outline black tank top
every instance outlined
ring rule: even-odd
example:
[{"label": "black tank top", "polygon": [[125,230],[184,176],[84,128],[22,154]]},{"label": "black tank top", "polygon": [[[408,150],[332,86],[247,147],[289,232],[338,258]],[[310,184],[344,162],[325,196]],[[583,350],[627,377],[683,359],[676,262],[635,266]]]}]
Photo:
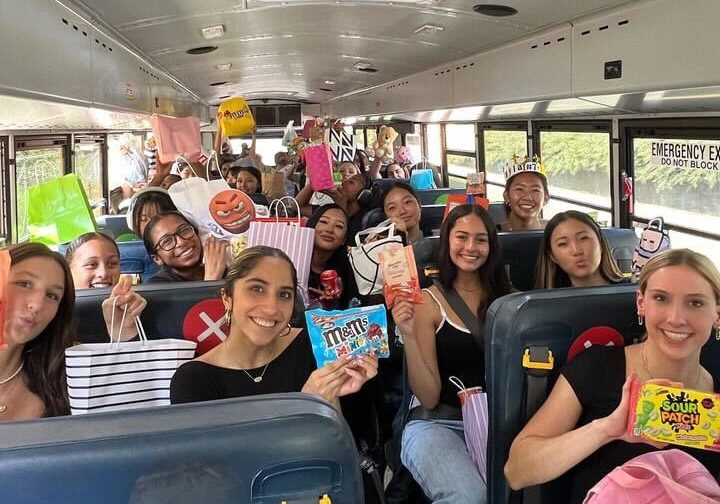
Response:
[{"label": "black tank top", "polygon": [[427,291],[438,305],[443,318],[436,332],[436,349],[438,366],[441,382],[440,403],[454,407],[460,407],[460,403],[456,393],[460,390],[449,381],[449,377],[454,376],[460,379],[466,387],[481,386],[485,391],[485,364],[484,353],[478,345],[470,332],[457,326],[448,318],[444,307],[438,300],[436,294],[427,289]]}]

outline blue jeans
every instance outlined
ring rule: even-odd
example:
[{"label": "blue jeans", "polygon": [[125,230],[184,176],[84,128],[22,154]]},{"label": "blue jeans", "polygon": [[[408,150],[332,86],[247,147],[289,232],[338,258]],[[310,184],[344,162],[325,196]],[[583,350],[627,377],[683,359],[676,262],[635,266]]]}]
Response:
[{"label": "blue jeans", "polygon": [[401,459],[403,464],[411,473],[429,499],[435,504],[487,504],[487,489],[485,484],[474,465],[467,450],[464,438],[463,425],[461,421],[438,420],[434,421],[416,420],[408,423],[405,427],[402,438]]}]

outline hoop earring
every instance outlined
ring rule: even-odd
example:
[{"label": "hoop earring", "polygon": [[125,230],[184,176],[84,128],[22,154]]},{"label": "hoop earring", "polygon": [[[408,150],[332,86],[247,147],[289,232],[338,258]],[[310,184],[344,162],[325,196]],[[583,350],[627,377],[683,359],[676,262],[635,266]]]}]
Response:
[{"label": "hoop earring", "polygon": [[231,314],[229,310],[226,310],[225,314],[224,315],[225,322],[228,326],[231,325]]},{"label": "hoop earring", "polygon": [[284,333],[279,335],[279,337],[287,337],[291,332],[291,326],[289,322],[287,325],[287,329]]},{"label": "hoop earring", "polygon": [[713,326],[712,335],[714,335],[714,337],[716,341],[720,341],[720,328],[716,327],[718,326]]},{"label": "hoop earring", "polygon": [[638,314],[637,318],[639,326],[643,326],[644,324],[644,315],[643,315],[639,313]]}]

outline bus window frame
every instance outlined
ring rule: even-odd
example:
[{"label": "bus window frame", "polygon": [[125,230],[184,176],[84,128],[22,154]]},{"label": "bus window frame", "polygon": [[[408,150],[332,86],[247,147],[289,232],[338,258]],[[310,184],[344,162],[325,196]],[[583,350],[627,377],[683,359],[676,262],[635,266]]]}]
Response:
[{"label": "bus window frame", "polygon": [[17,164],[16,160],[17,152],[28,151],[36,149],[41,149],[62,148],[63,162],[62,172],[64,176],[71,173],[71,148],[72,146],[70,134],[54,134],[50,135],[22,135],[13,137],[13,169],[10,173],[11,191],[11,209],[12,215],[11,219],[12,229],[11,243],[18,243],[20,238],[17,234],[19,229],[19,225],[17,211]]},{"label": "bus window frame", "polygon": [[11,153],[11,144],[9,135],[0,136],[0,203],[3,217],[0,221],[0,236],[5,240],[6,244],[11,240],[10,232],[11,228],[11,218],[9,210],[10,192],[9,182],[10,176],[10,165],[12,156]]},{"label": "bus window frame", "polygon": [[75,145],[82,143],[96,145],[100,146],[101,166],[102,204],[103,214],[109,213],[108,164],[108,153],[107,134],[95,133],[76,133],[72,135],[72,173],[76,173],[75,159]]},{"label": "bus window frame", "polygon": [[[620,143],[621,148],[620,165],[620,171],[634,178],[634,171],[633,140],[637,138],[668,138],[690,140],[720,140],[720,118],[704,117],[702,118],[671,118],[649,119],[623,119],[619,121]],[[715,233],[671,223],[665,222],[664,227],[670,231],[675,230],[679,232],[714,240],[720,240],[720,233]],[[631,214],[628,202],[621,202],[621,226],[633,229],[633,223],[647,224],[649,219]]]},{"label": "bus window frame", "polygon": [[[527,121],[515,121],[511,122],[478,122],[476,130],[477,137],[477,151],[479,172],[486,173],[486,163],[484,143],[485,143],[485,131],[490,130],[497,131],[524,132],[526,139],[526,150],[528,155],[532,155],[532,139]],[[486,183],[488,184],[504,188],[504,183],[501,187],[496,182],[488,181],[486,176]]]},{"label": "bus window frame", "polygon": [[608,153],[610,166],[608,175],[609,183],[610,207],[605,207],[590,203],[552,195],[551,197],[555,200],[585,207],[598,211],[609,212],[612,216],[613,220],[612,225],[615,226],[619,224],[614,222],[615,216],[614,200],[613,196],[616,190],[615,177],[615,169],[613,161],[612,147],[613,143],[612,130],[612,120],[590,120],[586,121],[576,120],[560,121],[556,120],[540,121],[532,121],[532,150],[527,151],[537,154],[542,159],[542,155],[540,137],[542,132],[600,133],[606,133],[608,136]]}]

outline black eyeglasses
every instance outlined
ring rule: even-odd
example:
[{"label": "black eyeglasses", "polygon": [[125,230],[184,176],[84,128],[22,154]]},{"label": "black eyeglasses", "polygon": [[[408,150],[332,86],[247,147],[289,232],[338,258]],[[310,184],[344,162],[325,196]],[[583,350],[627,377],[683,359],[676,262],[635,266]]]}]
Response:
[{"label": "black eyeglasses", "polygon": [[177,237],[179,237],[187,240],[195,236],[195,230],[191,224],[183,224],[173,233],[167,234],[160,238],[155,246],[155,250],[160,249],[167,251],[173,250],[177,243]]}]

